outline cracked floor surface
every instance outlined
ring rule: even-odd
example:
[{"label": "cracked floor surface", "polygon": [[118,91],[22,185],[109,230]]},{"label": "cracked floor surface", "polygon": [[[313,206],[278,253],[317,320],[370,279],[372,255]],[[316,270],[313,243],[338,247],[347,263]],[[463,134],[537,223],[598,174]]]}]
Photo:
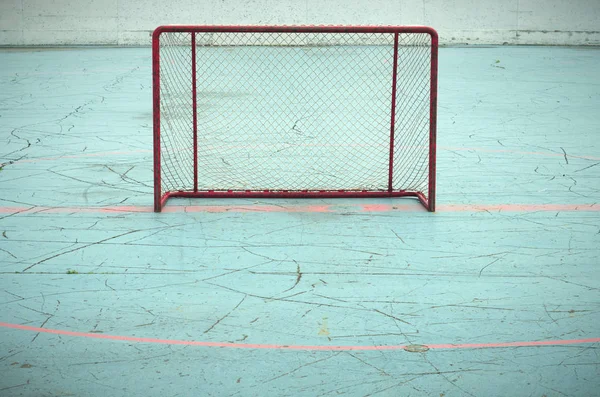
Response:
[{"label": "cracked floor surface", "polygon": [[600,325],[600,207],[597,200],[600,187],[600,84],[596,78],[600,54],[597,48],[479,47],[440,49],[438,212],[430,215],[415,200],[170,200],[163,214],[152,214],[152,137],[150,48],[81,48],[62,51],[0,51],[0,333],[0,393],[4,396],[72,395],[155,396],[196,395],[282,395],[565,396],[595,395],[598,389]]}]

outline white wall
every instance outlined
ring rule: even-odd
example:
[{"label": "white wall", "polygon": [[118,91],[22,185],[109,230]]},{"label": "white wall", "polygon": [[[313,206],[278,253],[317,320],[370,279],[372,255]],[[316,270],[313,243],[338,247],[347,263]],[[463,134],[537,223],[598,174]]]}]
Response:
[{"label": "white wall", "polygon": [[600,0],[237,0],[0,0],[0,45],[58,45],[81,44],[144,45],[151,43],[149,33],[160,24],[325,24],[430,25],[438,30],[442,43],[499,44],[531,44],[600,45]]}]

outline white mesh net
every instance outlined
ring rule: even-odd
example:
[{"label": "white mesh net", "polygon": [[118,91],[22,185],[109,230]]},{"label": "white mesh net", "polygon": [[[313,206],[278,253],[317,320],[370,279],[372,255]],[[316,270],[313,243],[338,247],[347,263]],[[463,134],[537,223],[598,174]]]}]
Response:
[{"label": "white mesh net", "polygon": [[[197,123],[197,191],[389,191],[390,133],[394,55],[394,33],[163,33],[160,37],[160,94],[161,192],[194,191],[194,161],[192,69],[195,64]],[[399,34],[393,174],[392,191],[420,191],[427,196],[429,151],[431,38],[428,34]],[[192,59],[192,35],[195,35],[195,60]]]}]

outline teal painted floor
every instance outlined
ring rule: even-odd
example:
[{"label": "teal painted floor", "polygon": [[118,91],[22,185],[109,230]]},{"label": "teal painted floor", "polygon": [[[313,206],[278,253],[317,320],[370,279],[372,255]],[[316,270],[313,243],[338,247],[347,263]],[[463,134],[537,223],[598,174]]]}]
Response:
[{"label": "teal painted floor", "polygon": [[600,330],[600,89],[598,48],[502,47],[440,48],[437,213],[426,213],[415,199],[272,200],[204,200],[170,199],[163,213],[152,213],[152,152],[151,54],[149,48],[5,49],[0,53],[0,396],[223,396],[587,396],[598,395]]}]

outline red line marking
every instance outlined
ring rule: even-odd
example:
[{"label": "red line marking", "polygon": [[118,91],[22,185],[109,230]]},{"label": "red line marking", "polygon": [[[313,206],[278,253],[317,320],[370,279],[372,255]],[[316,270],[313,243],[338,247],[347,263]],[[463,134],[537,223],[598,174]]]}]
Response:
[{"label": "red line marking", "polygon": [[[438,149],[453,151],[470,151],[492,153],[505,153],[525,155],[532,156],[530,155],[553,157],[564,157],[564,153],[543,152],[529,151],[525,151],[502,149],[492,149],[472,147],[473,148],[461,147],[439,147],[438,145]],[[566,157],[598,161],[600,157],[592,156],[586,156],[572,155],[570,154]]]},{"label": "red line marking", "polygon": [[[185,345],[207,347],[215,347],[241,349],[299,350],[320,351],[344,351],[359,350],[366,351],[401,350],[406,349],[406,345],[358,346],[346,345],[290,345],[268,344],[248,344],[238,343],[193,341],[137,337],[80,332],[34,327],[16,324],[0,322],[0,327],[19,330],[67,336],[130,342],[175,345]],[[436,344],[424,345],[431,349],[463,349],[486,348],[521,347],[552,346],[578,344],[600,343],[600,338],[588,338],[586,339],[564,340],[530,341],[518,342],[462,344]]]},{"label": "red line marking", "polygon": [[[52,157],[31,158],[15,161],[14,164],[21,163],[34,163],[44,161],[53,161],[63,159],[69,159],[118,155],[126,155],[138,153],[152,153],[152,150],[142,149],[129,151],[113,151],[90,153]],[[563,157],[564,153],[543,152],[494,149],[471,147],[448,147],[438,146],[437,150],[460,151],[467,151],[491,153],[504,153],[520,155],[554,157]],[[334,144],[326,145],[320,145],[309,144],[301,146],[312,147],[337,147],[342,146],[347,147],[351,146],[356,147],[368,147],[374,146],[389,147],[385,145],[364,145],[359,144],[349,145],[338,145]],[[270,145],[238,145],[236,146],[230,145],[228,146],[221,146],[227,148],[266,149]],[[600,157],[584,155],[573,155],[569,154],[567,157],[587,160],[600,161]]]},{"label": "red line marking", "polygon": [[14,162],[14,164],[21,163],[34,163],[44,161],[52,161],[64,159],[86,158],[91,157],[100,157],[112,155],[128,155],[136,153],[151,153],[151,150],[139,149],[140,150],[122,151],[115,151],[103,152],[89,153],[78,155],[69,155],[53,157],[46,157],[32,158],[19,160]]},{"label": "red line marking", "polygon": [[475,212],[479,211],[502,212],[525,212],[548,211],[554,212],[557,211],[576,211],[591,212],[600,211],[600,204],[594,204],[592,204],[472,204],[468,205],[460,204],[456,204],[438,205],[437,210],[444,212]]},{"label": "red line marking", "polygon": [[[337,213],[350,211],[359,212],[426,212],[426,210],[416,202],[409,204],[340,204],[318,205],[294,205],[282,206],[257,204],[239,205],[204,205],[182,206],[173,205],[164,207],[163,212],[178,213],[182,212],[193,213],[222,213],[227,212],[238,213]],[[545,212],[600,212],[600,204],[444,204],[437,206],[437,212]],[[9,214],[56,214],[79,213],[133,213],[137,212],[146,213],[153,212],[153,208],[149,206],[69,207],[53,207],[40,206],[36,207],[0,207],[0,213]]]}]

